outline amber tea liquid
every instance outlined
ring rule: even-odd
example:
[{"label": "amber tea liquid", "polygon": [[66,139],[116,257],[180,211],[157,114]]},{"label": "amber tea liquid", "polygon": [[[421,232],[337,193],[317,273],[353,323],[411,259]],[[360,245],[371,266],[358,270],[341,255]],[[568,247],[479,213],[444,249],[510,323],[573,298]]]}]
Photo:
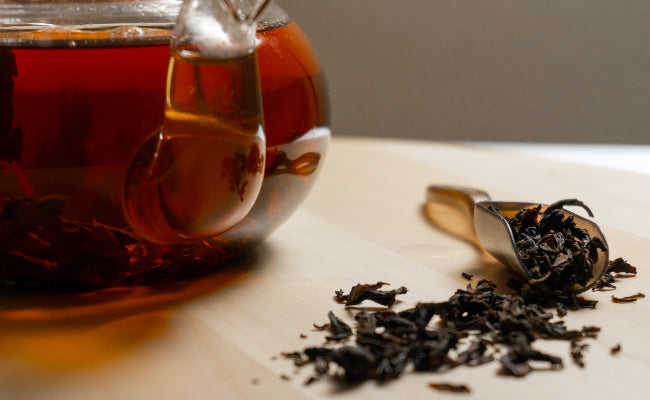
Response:
[{"label": "amber tea liquid", "polygon": [[[13,77],[13,91],[10,102],[13,109],[12,127],[21,131],[24,138],[19,162],[8,163],[0,159],[0,195],[33,196],[62,193],[69,197],[68,213],[75,218],[97,218],[117,223],[121,220],[118,216],[120,168],[129,161],[130,153],[162,119],[164,107],[164,92],[160,88],[165,82],[168,47],[164,45],[92,48],[0,48],[0,57],[14,59],[17,75]],[[7,74],[6,70],[0,81],[6,82]]]}]

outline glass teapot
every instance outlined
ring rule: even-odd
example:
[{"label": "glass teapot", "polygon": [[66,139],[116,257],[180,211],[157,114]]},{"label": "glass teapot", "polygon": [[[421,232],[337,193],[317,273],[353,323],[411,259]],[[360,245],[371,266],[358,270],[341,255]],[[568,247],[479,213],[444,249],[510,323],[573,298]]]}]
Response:
[{"label": "glass teapot", "polygon": [[[233,78],[233,70],[194,62],[180,70],[179,48],[170,39],[182,5],[180,0],[100,1],[0,0],[0,286],[64,288],[87,288],[149,283],[166,279],[177,279],[208,271],[250,251],[291,215],[303,200],[316,179],[330,138],[328,101],[322,68],[312,47],[298,25],[274,2],[253,18],[242,11],[248,0],[208,0],[249,22],[253,19],[253,69]],[[250,132],[248,146],[230,147],[178,133],[174,104],[190,99],[218,110],[231,109],[235,101],[254,102],[261,98],[261,109],[250,120],[263,126],[263,132]],[[205,219],[224,221],[223,187],[236,211],[225,224],[205,224]],[[237,59],[236,55],[221,52],[221,67]],[[248,82],[250,96],[242,94],[237,79]],[[251,11],[260,4],[249,0]],[[204,114],[198,125],[206,127]],[[146,187],[153,182],[155,190]]]}]

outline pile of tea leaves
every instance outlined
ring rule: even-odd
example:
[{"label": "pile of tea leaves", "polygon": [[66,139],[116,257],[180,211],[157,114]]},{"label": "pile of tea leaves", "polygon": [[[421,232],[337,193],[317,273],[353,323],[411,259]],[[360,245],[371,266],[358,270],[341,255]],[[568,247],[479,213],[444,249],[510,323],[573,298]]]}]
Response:
[{"label": "pile of tea leaves", "polygon": [[593,217],[591,210],[583,203],[576,199],[567,199],[550,204],[542,213],[540,205],[521,210],[512,218],[506,218],[511,230],[520,257],[528,271],[531,280],[522,284],[513,280],[510,284],[530,302],[550,307],[560,302],[566,305],[582,307],[592,307],[596,304],[576,297],[573,288],[577,286],[586,287],[594,275],[594,266],[599,260],[599,250],[606,251],[607,246],[599,236],[591,236],[587,229],[577,228],[573,215],[566,216],[561,208],[568,205],[582,207]]},{"label": "pile of tea leaves", "polygon": [[[540,340],[565,340],[570,344],[569,352],[574,363],[582,368],[585,364],[583,352],[589,347],[583,340],[597,337],[600,327],[584,326],[578,329],[569,329],[561,318],[570,310],[595,307],[597,302],[577,295],[571,288],[592,278],[593,265],[605,244],[577,227],[571,217],[564,218],[560,209],[567,204],[580,205],[574,200],[564,200],[550,206],[543,214],[538,206],[523,210],[509,221],[519,240],[527,243],[519,248],[523,258],[529,260],[527,266],[533,270],[533,278],[527,281],[513,279],[508,283],[511,293],[497,293],[495,284],[487,280],[481,280],[455,292],[448,300],[440,302],[419,302],[415,307],[400,311],[392,311],[396,295],[407,292],[404,287],[391,291],[380,290],[385,283],[355,285],[347,295],[341,290],[335,292],[335,299],[347,305],[357,304],[363,300],[374,301],[387,308],[378,311],[362,310],[354,313],[355,325],[350,327],[332,312],[328,314],[329,324],[315,326],[329,331],[325,345],[282,354],[298,367],[313,365],[315,370],[305,383],[310,384],[326,377],[348,384],[370,380],[385,381],[395,379],[409,371],[444,372],[455,368],[476,366],[498,361],[500,365],[499,374],[522,377],[537,369],[540,363],[551,369],[561,369],[565,365],[561,357],[538,350],[533,344]],[[620,258],[609,263],[606,274],[593,290],[613,290],[616,275],[636,275],[636,268]],[[441,383],[430,386],[442,390],[458,386]],[[462,277],[471,281],[472,275],[463,273]]]}]

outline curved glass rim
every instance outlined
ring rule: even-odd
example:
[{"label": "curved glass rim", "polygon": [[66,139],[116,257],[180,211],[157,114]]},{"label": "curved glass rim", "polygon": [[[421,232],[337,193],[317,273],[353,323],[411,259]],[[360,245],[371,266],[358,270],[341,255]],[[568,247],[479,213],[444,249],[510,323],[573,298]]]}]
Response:
[{"label": "curved glass rim", "polygon": [[102,1],[36,1],[14,0],[15,1],[0,0],[0,30],[22,29],[32,26],[59,26],[96,25],[109,25],[130,23],[161,24],[173,24],[180,10],[183,0],[176,0]]},{"label": "curved glass rim", "polygon": [[[0,0],[0,46],[35,47],[57,48],[62,47],[115,46],[140,44],[147,45],[168,43],[183,2],[182,0],[76,0]],[[275,2],[267,8],[258,24],[258,31],[269,29],[288,23],[290,19]]]}]

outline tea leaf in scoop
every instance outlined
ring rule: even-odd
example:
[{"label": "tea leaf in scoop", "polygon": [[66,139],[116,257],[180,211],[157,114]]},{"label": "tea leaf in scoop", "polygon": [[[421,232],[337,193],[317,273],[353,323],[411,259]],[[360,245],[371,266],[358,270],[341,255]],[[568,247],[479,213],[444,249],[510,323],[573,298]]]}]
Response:
[{"label": "tea leaf in scoop", "polygon": [[590,217],[594,216],[591,210],[581,201],[577,199],[563,199],[565,200],[560,200],[550,205],[544,212],[544,214],[549,214],[555,210],[559,210],[568,205],[573,206],[578,206],[583,208],[587,212]]},{"label": "tea leaf in scoop", "polygon": [[583,203],[576,199],[556,201],[540,214],[541,206],[528,207],[518,212],[514,217],[506,219],[511,228],[519,255],[530,275],[530,279],[516,288],[525,299],[547,306],[557,305],[557,300],[569,307],[590,307],[596,304],[582,301],[569,292],[576,285],[585,286],[593,277],[593,269],[599,258],[599,250],[607,251],[605,243],[597,236],[592,237],[587,230],[577,227],[573,216],[565,216],[562,208],[568,205],[581,206],[592,216],[591,210]]}]

